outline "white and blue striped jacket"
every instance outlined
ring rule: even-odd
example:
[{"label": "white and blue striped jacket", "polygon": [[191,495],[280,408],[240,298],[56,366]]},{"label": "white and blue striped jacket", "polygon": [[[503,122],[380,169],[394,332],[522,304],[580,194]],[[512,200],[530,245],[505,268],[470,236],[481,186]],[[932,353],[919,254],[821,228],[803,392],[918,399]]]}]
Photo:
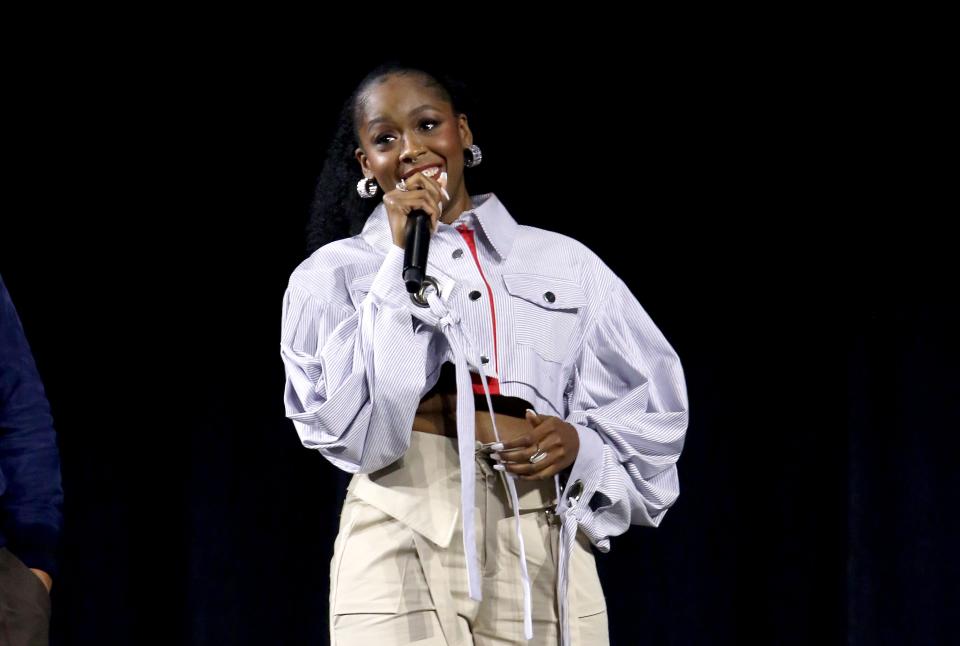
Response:
[{"label": "white and blue striped jacket", "polygon": [[[610,550],[609,538],[624,533],[631,524],[657,526],[679,495],[677,464],[689,420],[684,374],[676,353],[625,284],[599,257],[578,241],[558,233],[518,224],[493,193],[473,197],[474,207],[451,224],[438,223],[430,243],[427,273],[439,282],[439,294],[428,292],[429,308],[413,304],[401,278],[404,251],[394,244],[383,203],[374,210],[359,235],[322,246],[293,271],[283,301],[281,355],[286,369],[285,408],[305,446],[319,450],[334,465],[350,473],[371,473],[401,458],[409,446],[413,420],[421,398],[437,383],[443,362],[457,365],[457,424],[461,463],[463,509],[474,503],[474,392],[526,399],[537,413],[561,417],[579,430],[580,448],[555,511],[562,521],[558,587],[563,643],[568,645],[567,572],[578,526],[602,553]],[[472,513],[461,513],[471,598],[480,599],[479,565],[476,557]],[[522,544],[520,565],[524,573],[527,639],[532,638],[528,582]],[[507,479],[519,528],[513,478]]]}]

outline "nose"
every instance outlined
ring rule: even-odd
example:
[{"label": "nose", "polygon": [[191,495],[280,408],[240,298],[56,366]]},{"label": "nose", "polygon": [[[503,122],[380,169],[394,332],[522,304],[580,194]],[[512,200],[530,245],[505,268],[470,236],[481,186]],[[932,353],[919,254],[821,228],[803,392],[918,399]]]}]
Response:
[{"label": "nose", "polygon": [[416,137],[412,135],[407,135],[404,139],[404,146],[401,153],[401,159],[404,164],[412,164],[425,152],[424,148]]}]

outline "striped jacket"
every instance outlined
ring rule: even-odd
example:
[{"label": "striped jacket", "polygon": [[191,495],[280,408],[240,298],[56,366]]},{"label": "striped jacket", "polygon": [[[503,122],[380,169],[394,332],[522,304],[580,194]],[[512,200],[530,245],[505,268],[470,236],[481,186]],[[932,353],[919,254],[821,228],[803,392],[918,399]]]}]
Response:
[{"label": "striped jacket", "polygon": [[[401,278],[404,251],[394,244],[383,203],[373,211],[360,234],[322,246],[292,272],[283,300],[281,354],[286,369],[285,408],[305,446],[319,450],[332,464],[350,473],[371,473],[401,458],[409,446],[414,416],[421,398],[436,384],[444,361],[457,365],[457,417],[464,509],[473,504],[474,392],[518,397],[532,404],[536,413],[557,416],[573,425],[579,433],[580,450],[565,482],[555,475],[559,501],[555,511],[562,520],[557,582],[563,643],[569,643],[566,595],[569,558],[578,527],[601,552],[609,551],[610,537],[622,534],[632,524],[657,526],[679,494],[677,464],[689,419],[684,375],[678,356],[624,282],[582,243],[560,233],[518,224],[493,193],[473,197],[473,207],[451,224],[438,223],[430,243],[427,275],[436,278],[439,293],[428,289],[426,308],[413,303]],[[473,539],[473,513],[461,513],[471,598],[480,599],[479,567]],[[512,498],[517,500],[512,478],[506,479]],[[526,618],[527,638],[532,637],[530,614]],[[521,543],[521,569],[527,574]]]}]

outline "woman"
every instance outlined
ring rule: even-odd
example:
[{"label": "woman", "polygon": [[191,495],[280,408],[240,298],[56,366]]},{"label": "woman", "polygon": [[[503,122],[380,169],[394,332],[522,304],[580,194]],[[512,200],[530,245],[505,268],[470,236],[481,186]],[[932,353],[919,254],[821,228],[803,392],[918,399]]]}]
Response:
[{"label": "woman", "polygon": [[[493,193],[470,196],[463,171],[482,161],[453,82],[424,70],[389,64],[371,71],[348,100],[317,190],[312,228],[318,249],[293,272],[284,298],[281,352],[287,374],[285,406],[305,446],[319,450],[333,465],[352,473],[331,565],[330,622],[331,644],[451,644],[473,643],[608,644],[606,607],[590,544],[608,552],[610,539],[634,524],[657,526],[678,494],[676,466],[688,422],[683,372],[676,354],[622,281],[589,249],[565,235],[518,224]],[[402,276],[407,213],[423,209],[432,219],[427,275],[435,280],[418,295],[407,294]]]}]

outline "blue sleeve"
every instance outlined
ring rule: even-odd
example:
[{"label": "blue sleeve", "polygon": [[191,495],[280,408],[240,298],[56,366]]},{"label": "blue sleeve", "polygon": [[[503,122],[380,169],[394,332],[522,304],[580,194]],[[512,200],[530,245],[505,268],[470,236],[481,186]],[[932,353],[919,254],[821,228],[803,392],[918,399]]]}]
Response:
[{"label": "blue sleeve", "polygon": [[42,569],[54,577],[57,569],[56,555],[62,523],[62,493],[58,447],[49,404],[19,318],[4,284],[0,277],[0,531],[7,542],[7,547],[29,567]]}]

